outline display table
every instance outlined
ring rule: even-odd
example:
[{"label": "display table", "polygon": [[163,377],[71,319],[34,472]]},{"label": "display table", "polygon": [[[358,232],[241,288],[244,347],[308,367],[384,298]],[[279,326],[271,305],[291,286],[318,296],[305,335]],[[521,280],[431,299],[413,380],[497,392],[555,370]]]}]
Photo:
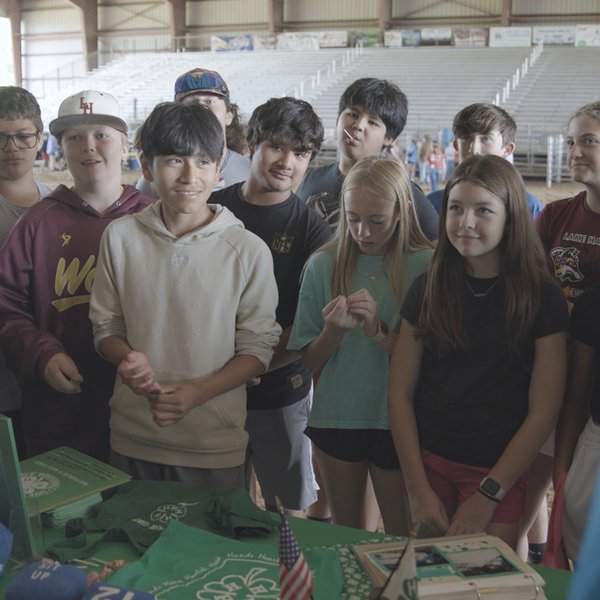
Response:
[{"label": "display table", "polygon": [[[301,548],[328,546],[345,546],[361,542],[372,541],[386,538],[383,534],[367,532],[360,530],[320,523],[313,521],[289,518],[291,524]],[[540,567],[535,568],[546,581],[545,592],[548,600],[562,600],[566,598],[570,574],[564,571]],[[94,554],[94,558],[108,561],[123,559],[129,562],[138,559],[139,555],[131,545],[120,542],[109,542],[101,545]],[[248,543],[257,544],[276,548],[278,543],[278,532],[261,537],[248,538]],[[52,543],[59,540],[63,535],[62,531],[50,530],[45,530],[45,543]],[[9,581],[17,575],[13,571],[0,580],[0,598],[4,597],[4,591]]]}]

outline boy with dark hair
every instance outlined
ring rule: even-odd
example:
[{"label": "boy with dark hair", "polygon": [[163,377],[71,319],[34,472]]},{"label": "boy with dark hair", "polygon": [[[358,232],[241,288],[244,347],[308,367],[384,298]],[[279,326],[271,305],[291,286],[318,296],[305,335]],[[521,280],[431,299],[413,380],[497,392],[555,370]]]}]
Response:
[{"label": "boy with dark hair", "polygon": [[[472,136],[477,135],[487,137],[488,145],[495,142],[502,143],[505,150],[512,150],[507,155],[513,152],[517,128],[515,121],[505,110],[496,105],[484,103],[475,103],[467,106],[457,113],[453,121],[453,132],[457,146],[461,145],[459,141],[463,144],[477,142],[477,140],[471,140]],[[469,155],[468,151],[463,153],[463,158]],[[485,140],[479,140],[485,146]],[[509,144],[513,145],[506,148]]]},{"label": "boy with dark hair", "polygon": [[[233,146],[237,144],[239,151],[239,139],[243,138],[244,128],[239,117],[239,107],[231,101],[228,87],[226,83],[218,72],[200,68],[195,68],[179,76],[174,84],[174,100],[186,105],[193,104],[201,104],[210,109],[217,118],[222,127],[225,137],[225,145],[220,163],[220,177],[214,189],[220,189],[245,180],[247,176],[250,163],[249,159],[236,151]],[[155,188],[142,176],[137,182],[136,187],[145,194],[154,198],[158,197]]]},{"label": "boy with dark hair", "polygon": [[12,86],[1,86],[0,91],[0,247],[4,242],[10,230],[18,218],[31,206],[52,191],[50,187],[33,179],[33,167],[36,156],[43,143],[43,125],[39,106],[34,96],[23,88]]},{"label": "boy with dark hair", "polygon": [[[29,207],[51,192],[52,188],[43,183],[35,181],[33,174],[33,168],[36,155],[43,143],[43,127],[40,108],[35,97],[25,89],[13,86],[1,86],[0,91],[0,248],[2,247],[12,227],[19,217],[26,212]],[[6,367],[4,353],[0,350],[0,411],[13,419],[13,425],[19,454],[24,458],[26,453],[20,423],[20,404],[21,390],[14,373]]]},{"label": "boy with dark hair", "polygon": [[[274,320],[277,295],[271,256],[267,247],[224,207],[206,204],[218,177],[224,142],[222,126],[209,108],[196,104],[165,103],[156,106],[139,131],[142,169],[147,180],[154,183],[160,199],[142,212],[109,225],[103,237],[90,311],[97,349],[118,368],[119,376],[111,403],[111,462],[138,479],[177,480],[208,488],[247,487],[245,463],[247,438],[244,428],[246,413],[246,382],[262,373],[268,366],[281,330]],[[145,306],[152,311],[139,312]]]},{"label": "boy with dark hair", "polygon": [[127,153],[127,126],[121,116],[119,104],[112,95],[88,89],[67,98],[61,103],[57,118],[50,123],[50,130],[59,140],[74,183],[71,188],[61,185],[25,213],[13,228],[0,255],[0,340],[5,348],[9,366],[23,375],[22,420],[27,450],[30,456],[65,445],[107,461],[109,451],[108,439],[109,401],[115,377],[114,369],[94,352],[91,325],[88,318],[88,305],[101,235],[109,221],[139,210],[151,202],[132,187],[121,185],[121,163]]},{"label": "boy with dark hair", "polygon": [[[503,109],[495,105],[483,103],[474,103],[462,109],[454,118],[452,127],[454,136],[454,147],[457,151],[459,156],[459,162],[471,155],[476,154],[486,155],[491,154],[507,158],[514,152],[517,127],[513,118]],[[527,201],[534,221],[544,206],[538,198],[527,191]],[[432,192],[426,196],[439,214],[444,190],[444,188]]]},{"label": "boy with dark hair", "polygon": [[[307,175],[297,191],[298,196],[310,205],[334,230],[339,219],[339,196],[345,176],[353,165],[362,158],[369,156],[379,156],[384,148],[391,146],[402,131],[405,125],[408,111],[408,102],[404,93],[395,85],[387,80],[372,78],[363,78],[355,81],[345,90],[340,99],[336,124],[336,137],[340,160],[329,165],[312,169]],[[429,239],[437,239],[438,216],[427,201],[423,192],[415,183],[411,181],[413,198],[421,227]]]},{"label": "boy with dark hair", "polygon": [[311,158],[319,151],[323,138],[323,129],[320,119],[306,101],[285,97],[269,100],[254,111],[248,123],[248,142],[252,155],[249,180],[213,194],[210,200],[227,207],[270,247],[273,258],[275,276],[279,293],[277,320],[283,331],[268,373],[262,376],[259,383],[248,388],[248,415],[246,427],[249,435],[249,459],[254,468],[268,509],[275,510],[275,496],[279,497],[289,513],[299,515],[317,500],[312,464],[310,440],[304,435],[311,404],[311,374],[302,363],[300,356],[285,349],[297,307],[301,272],[308,257],[330,238],[330,227],[291,191],[305,174]]}]

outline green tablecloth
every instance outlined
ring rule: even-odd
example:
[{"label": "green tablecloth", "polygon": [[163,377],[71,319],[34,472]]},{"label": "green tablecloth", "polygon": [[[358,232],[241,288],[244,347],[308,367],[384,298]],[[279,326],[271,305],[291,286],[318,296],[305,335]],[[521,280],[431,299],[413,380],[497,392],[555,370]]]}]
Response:
[{"label": "green tablecloth", "polygon": [[[384,535],[349,528],[290,518],[291,523],[301,548],[324,546],[337,546],[341,553],[342,566],[348,566],[352,560],[347,546],[354,543],[384,539]],[[570,576],[568,572],[539,567],[538,571],[546,581],[545,592],[548,600],[565,600]],[[118,542],[102,544],[94,556],[107,561],[118,559],[124,559],[131,562],[140,556],[131,545]],[[264,537],[248,539],[254,545],[259,544],[277,547],[278,534],[274,533]],[[59,540],[63,532],[45,530],[45,543],[52,543]],[[0,581],[0,599],[3,595],[4,590],[7,584],[16,574],[10,573]],[[356,589],[360,588],[361,582],[355,579],[352,584]]]}]

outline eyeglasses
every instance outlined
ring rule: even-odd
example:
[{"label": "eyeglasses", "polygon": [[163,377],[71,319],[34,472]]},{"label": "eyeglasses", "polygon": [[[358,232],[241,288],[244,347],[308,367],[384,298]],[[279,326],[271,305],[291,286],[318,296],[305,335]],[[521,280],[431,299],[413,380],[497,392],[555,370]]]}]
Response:
[{"label": "eyeglasses", "polygon": [[34,133],[19,133],[11,135],[4,134],[0,134],[0,148],[5,151],[10,141],[12,140],[17,149],[30,149],[35,147],[39,138],[39,132]]}]

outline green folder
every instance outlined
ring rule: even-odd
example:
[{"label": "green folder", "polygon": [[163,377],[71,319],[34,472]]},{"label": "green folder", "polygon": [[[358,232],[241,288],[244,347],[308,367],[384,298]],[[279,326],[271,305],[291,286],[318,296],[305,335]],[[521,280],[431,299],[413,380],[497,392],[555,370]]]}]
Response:
[{"label": "green folder", "polygon": [[61,447],[41,454],[25,460],[20,463],[22,487],[26,498],[36,500],[40,513],[63,507],[104,490],[121,484],[131,479],[130,475],[107,464],[68,447]]}]

